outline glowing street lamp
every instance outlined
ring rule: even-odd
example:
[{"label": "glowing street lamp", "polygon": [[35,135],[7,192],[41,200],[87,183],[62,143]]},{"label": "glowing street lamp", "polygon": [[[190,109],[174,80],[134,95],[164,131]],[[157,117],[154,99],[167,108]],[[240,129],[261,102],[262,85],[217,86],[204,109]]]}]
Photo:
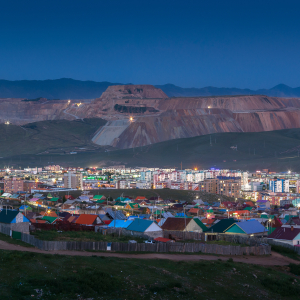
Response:
[{"label": "glowing street lamp", "polygon": [[131,123],[133,121],[133,117],[131,115],[130,120]]}]

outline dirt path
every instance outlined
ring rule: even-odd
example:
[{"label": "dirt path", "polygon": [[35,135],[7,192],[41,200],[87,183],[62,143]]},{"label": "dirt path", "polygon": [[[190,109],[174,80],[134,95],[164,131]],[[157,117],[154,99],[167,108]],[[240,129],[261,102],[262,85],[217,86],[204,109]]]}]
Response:
[{"label": "dirt path", "polygon": [[251,264],[271,266],[279,265],[280,266],[288,265],[291,263],[300,264],[300,261],[296,261],[287,257],[281,255],[273,251],[271,256],[262,257],[258,256],[223,256],[205,255],[171,254],[152,253],[142,254],[110,253],[112,252],[98,252],[76,251],[46,251],[40,250],[36,248],[29,248],[21,246],[8,243],[0,240],[0,249],[5,250],[11,250],[31,252],[37,253],[52,254],[66,255],[77,256],[96,256],[115,257],[119,258],[142,259],[167,259],[175,261],[188,261],[211,260],[228,260],[228,258],[232,258],[236,262],[241,262]]}]

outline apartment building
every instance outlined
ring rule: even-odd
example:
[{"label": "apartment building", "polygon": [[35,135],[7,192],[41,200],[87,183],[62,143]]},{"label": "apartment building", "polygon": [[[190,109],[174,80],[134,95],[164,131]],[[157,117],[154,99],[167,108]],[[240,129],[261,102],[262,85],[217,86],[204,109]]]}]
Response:
[{"label": "apartment building", "polygon": [[79,189],[83,189],[82,174],[83,173],[77,173],[70,171],[68,173],[64,174],[64,187],[66,188]]}]

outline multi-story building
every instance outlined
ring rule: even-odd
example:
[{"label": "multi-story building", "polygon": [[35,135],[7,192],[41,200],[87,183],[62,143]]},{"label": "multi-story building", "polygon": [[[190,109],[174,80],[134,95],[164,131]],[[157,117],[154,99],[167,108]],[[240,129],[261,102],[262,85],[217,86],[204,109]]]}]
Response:
[{"label": "multi-story building", "polygon": [[219,190],[219,180],[217,179],[205,179],[204,181],[199,184],[199,189],[200,191],[204,191],[208,193],[215,193],[217,194]]},{"label": "multi-story building", "polygon": [[24,190],[24,181],[25,180],[14,177],[13,178],[5,179],[4,180],[4,191],[7,193],[11,193],[13,194]]},{"label": "multi-story building", "polygon": [[77,173],[70,171],[69,172],[64,174],[64,187],[66,188],[79,189],[83,189],[82,177],[82,173]]},{"label": "multi-story building", "polygon": [[239,177],[225,177],[222,176],[218,177],[219,182],[218,183],[218,194],[236,198],[238,198],[240,197],[241,185],[241,178]]},{"label": "multi-story building", "polygon": [[289,180],[287,179],[278,179],[274,178],[276,179],[270,179],[269,182],[269,190],[276,193],[288,193],[289,191]]}]

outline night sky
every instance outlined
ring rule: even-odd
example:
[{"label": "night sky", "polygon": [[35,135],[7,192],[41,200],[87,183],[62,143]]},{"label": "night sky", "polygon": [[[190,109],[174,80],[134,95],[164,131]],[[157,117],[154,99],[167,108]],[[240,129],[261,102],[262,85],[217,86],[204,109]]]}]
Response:
[{"label": "night sky", "polygon": [[169,0],[52,0],[0,0],[0,79],[16,80],[27,79],[55,79],[64,77],[84,80],[105,81],[125,83],[135,83],[162,84],[171,83],[184,87],[202,87],[206,86],[252,88],[270,88],[277,84],[282,83],[295,87],[300,85],[300,1],[258,0],[185,0],[181,1]]}]

